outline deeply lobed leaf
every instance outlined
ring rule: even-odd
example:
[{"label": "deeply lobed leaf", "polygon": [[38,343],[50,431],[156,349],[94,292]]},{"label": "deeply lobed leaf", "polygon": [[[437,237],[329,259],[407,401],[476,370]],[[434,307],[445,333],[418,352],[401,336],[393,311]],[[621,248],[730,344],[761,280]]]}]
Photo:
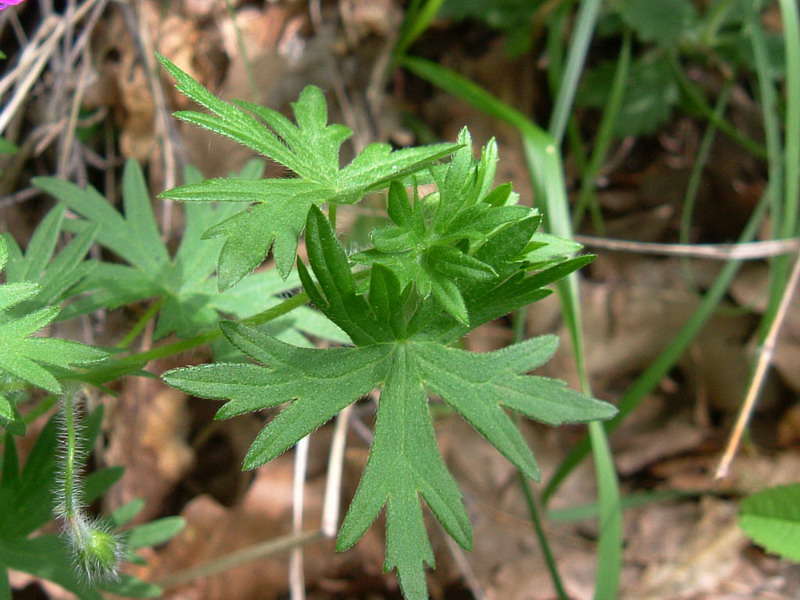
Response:
[{"label": "deeply lobed leaf", "polygon": [[458,144],[442,144],[393,151],[387,144],[370,144],[347,166],[340,168],[340,147],[351,135],[350,130],[342,125],[328,125],[327,108],[323,93],[314,86],[307,86],[292,106],[296,124],[276,111],[247,102],[228,103],[220,100],[163,56],[158,58],[176,80],[178,89],[213,113],[177,112],[179,118],[228,137],[279,163],[297,175],[296,179],[233,181],[229,179],[218,179],[182,186],[162,193],[160,197],[184,201],[257,203],[206,232],[206,237],[224,237],[226,241],[219,254],[219,288],[226,291],[262,262],[272,247],[278,269],[287,278],[294,262],[298,239],[309,208],[327,203],[346,204],[357,202],[367,193],[388,187],[391,181],[415,173],[453,152]]},{"label": "deeply lobed leaf", "polygon": [[[615,407],[567,389],[563,382],[524,374],[548,360],[557,347],[554,336],[533,339],[496,352],[477,354],[453,348],[431,339],[424,325],[427,311],[453,321],[451,313],[414,295],[410,284],[404,288],[391,269],[376,262],[366,288],[357,284],[345,254],[325,216],[314,205],[306,219],[306,240],[311,273],[299,262],[298,269],[307,294],[323,312],[350,335],[357,347],[320,350],[294,347],[242,324],[226,323],[222,329],[231,343],[261,365],[217,364],[173,370],[163,376],[170,385],[199,396],[227,400],[216,416],[222,418],[289,403],[258,435],[244,462],[249,469],[271,460],[373,389],[380,389],[375,435],[365,471],[341,529],[336,548],[345,549],[353,545],[385,507],[387,546],[385,569],[396,569],[406,599],[421,600],[427,597],[423,568],[434,563],[420,504],[423,499],[451,536],[465,549],[472,546],[472,535],[460,493],[438,450],[427,399],[429,393],[441,397],[528,477],[539,479],[539,467],[523,437],[508,415],[507,409],[552,425],[609,418],[616,413]],[[512,250],[488,247],[483,256],[495,263],[472,278],[484,284],[488,277],[499,291],[512,284],[517,295],[527,298],[530,293],[523,283],[505,281],[530,238],[532,221],[528,219],[517,235],[508,235]],[[544,270],[522,281],[532,280],[531,289],[538,289],[557,275]],[[409,214],[401,208],[397,209],[403,220]],[[514,302],[514,293],[509,291],[507,302]]]},{"label": "deeply lobed leaf", "polygon": [[[96,362],[106,357],[107,353],[99,349],[68,341],[52,338],[30,337],[53,321],[60,310],[56,307],[44,307],[16,318],[8,314],[9,310],[36,295],[40,288],[36,283],[23,282],[0,284],[0,372],[44,389],[52,393],[60,393],[61,386],[57,379],[44,365],[64,368]],[[0,394],[0,425],[5,427],[18,419],[14,403],[9,396]],[[8,255],[5,239],[0,236],[0,265],[4,266]]]},{"label": "deeply lobed leaf", "polygon": [[[339,148],[351,132],[328,124],[324,95],[310,86],[293,105],[294,122],[275,111],[251,103],[223,103],[168,61],[161,59],[185,93],[212,113],[180,113],[180,118],[235,139],[290,169],[298,177],[286,180],[212,180],[181,186],[162,195],[180,200],[250,205],[208,230],[204,236],[225,238],[219,261],[219,288],[230,289],[272,249],[278,272],[289,275],[303,230],[310,269],[297,260],[298,276],[310,301],[350,338],[355,347],[315,349],[286,344],[265,331],[234,323],[221,324],[228,341],[257,364],[223,363],[178,369],[163,374],[169,384],[197,396],[225,400],[217,418],[286,405],[258,435],[245,460],[245,468],[254,468],[278,456],[350,404],[380,389],[374,438],[366,468],[337,540],[337,549],[352,547],[383,510],[386,517],[386,570],[396,569],[403,593],[409,600],[427,599],[424,569],[435,562],[423,519],[422,500],[462,548],[472,547],[472,531],[459,491],[438,450],[427,397],[434,394],[446,402],[526,475],[538,480],[540,468],[507,410],[552,425],[609,418],[617,411],[611,406],[568,389],[561,381],[526,374],[553,354],[557,340],[551,336],[533,339],[496,352],[476,354],[448,346],[471,329],[547,295],[547,285],[587,263],[592,257],[569,258],[576,248],[568,243],[535,232],[542,219],[536,210],[520,205],[509,184],[492,188],[497,159],[496,143],[490,142],[475,162],[469,132],[462,131],[456,144],[395,151],[384,145],[370,145],[343,169],[339,165]],[[389,224],[372,231],[373,248],[348,258],[320,205],[355,203],[367,192],[388,187]],[[436,184],[437,190],[420,199],[416,186],[412,203],[406,188],[415,184],[410,175]],[[435,161],[452,152],[450,163],[441,166]],[[353,261],[370,269],[353,274]]]}]

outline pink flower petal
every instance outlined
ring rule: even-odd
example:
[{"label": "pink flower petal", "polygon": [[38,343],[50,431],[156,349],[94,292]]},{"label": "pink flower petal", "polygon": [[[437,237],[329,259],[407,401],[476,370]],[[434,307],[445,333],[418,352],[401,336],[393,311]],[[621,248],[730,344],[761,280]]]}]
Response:
[{"label": "pink flower petal", "polygon": [[0,0],[0,10],[2,10],[12,5],[17,5],[23,2],[25,0]]}]

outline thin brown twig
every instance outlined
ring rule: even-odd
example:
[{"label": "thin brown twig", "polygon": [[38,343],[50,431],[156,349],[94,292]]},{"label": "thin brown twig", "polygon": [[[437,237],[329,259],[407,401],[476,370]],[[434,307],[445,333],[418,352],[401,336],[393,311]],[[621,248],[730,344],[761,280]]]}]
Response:
[{"label": "thin brown twig", "polygon": [[[358,118],[344,86],[342,77],[334,56],[330,53],[326,53],[324,57],[326,65],[331,74],[329,80],[332,86],[346,124],[354,133],[351,142],[356,154],[360,153],[367,144],[368,134],[363,134],[364,128],[360,127]],[[309,0],[309,15],[317,36],[329,35],[328,29],[323,21],[320,0]]]},{"label": "thin brown twig", "polygon": [[21,47],[23,48],[18,63],[0,79],[0,95],[4,95],[24,73],[27,72],[32,64],[37,58],[40,51],[41,44],[48,39],[52,32],[57,27],[59,20],[55,17],[45,19],[35,33],[33,38]]},{"label": "thin brown twig", "polygon": [[46,65],[52,57],[59,39],[63,34],[65,27],[65,21],[58,22],[52,36],[46,40],[38,50],[29,69],[25,71],[17,85],[14,93],[0,114],[0,134],[4,131],[18,110],[25,103],[31,89]]},{"label": "thin brown twig", "polygon": [[[141,41],[140,50],[147,80],[150,88],[156,115],[156,130],[162,140],[162,159],[164,171],[163,189],[176,187],[178,179],[177,173],[178,169],[176,158],[176,145],[172,136],[171,117],[163,87],[159,76],[158,65],[154,59],[156,48],[149,30],[143,16],[143,3],[139,2],[136,6],[139,16],[137,20],[138,36]],[[168,233],[171,229],[172,210],[173,202],[165,202],[164,207],[164,231]]]},{"label": "thin brown twig", "polygon": [[291,534],[264,541],[213,559],[204,564],[191,567],[165,576],[151,582],[164,588],[170,588],[199,578],[213,575],[276,554],[285,552],[300,545],[304,545],[324,537],[320,529],[316,529],[298,534]]},{"label": "thin brown twig", "polygon": [[86,87],[90,74],[90,67],[91,61],[88,50],[84,51],[84,55],[75,91],[73,95],[71,107],[64,136],[61,145],[61,150],[58,157],[57,174],[60,178],[67,178],[69,162],[71,158],[80,109]]},{"label": "thin brown twig", "polygon": [[440,527],[443,533],[449,551],[458,568],[461,572],[465,585],[469,588],[474,600],[491,600],[490,596],[483,588],[474,570],[470,564],[463,549],[445,532],[443,527]]},{"label": "thin brown twig", "polygon": [[9,17],[9,21],[16,37],[20,47],[25,47],[28,43],[28,39],[23,27],[19,19],[19,16],[15,10]]},{"label": "thin brown twig", "polygon": [[648,254],[722,260],[753,260],[789,254],[800,249],[800,238],[764,241],[735,244],[668,244],[632,241],[581,235],[575,235],[574,240],[588,247],[614,251]]},{"label": "thin brown twig", "polygon": [[0,95],[4,94],[13,84],[16,88],[11,98],[5,105],[0,115],[0,134],[3,132],[27,97],[30,90],[47,64],[51,59],[56,50],[56,46],[70,26],[79,21],[98,3],[107,0],[88,0],[68,16],[59,18],[53,15],[47,17],[35,35],[31,44],[23,51],[19,64],[0,81]]},{"label": "thin brown twig", "polygon": [[34,198],[42,193],[38,188],[28,187],[12,194],[0,198],[0,208],[6,208],[15,204]]},{"label": "thin brown twig", "polygon": [[733,459],[739,446],[744,432],[754,410],[774,355],[777,338],[788,311],[789,306],[800,279],[800,254],[797,255],[788,284],[785,289],[776,313],[764,342],[759,349],[756,367],[735,425],[727,444],[725,451],[714,474],[714,479],[721,479],[727,476]]}]

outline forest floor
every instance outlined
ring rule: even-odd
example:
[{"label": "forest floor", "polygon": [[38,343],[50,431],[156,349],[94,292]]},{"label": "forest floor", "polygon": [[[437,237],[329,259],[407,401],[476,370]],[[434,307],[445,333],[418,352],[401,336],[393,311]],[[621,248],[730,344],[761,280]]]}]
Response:
[{"label": "forest floor", "polygon": [[[354,129],[353,149],[379,139],[396,145],[452,139],[467,125],[478,147],[495,136],[501,149],[497,182],[512,181],[525,204],[534,201],[518,132],[402,70],[391,68],[391,53],[403,23],[403,7],[391,0],[231,3],[203,0],[69,3],[70,12],[48,12],[48,2],[30,1],[0,14],[0,41],[11,62],[3,75],[15,91],[0,112],[6,137],[21,147],[17,155],[0,157],[0,216],[3,228],[24,244],[52,201],[28,183],[36,175],[58,175],[81,185],[92,184],[117,203],[119,172],[125,158],[145,163],[152,196],[181,181],[181,165],[192,164],[209,178],[240,169],[251,153],[208,132],[179,123],[169,115],[188,106],[152,58],[158,50],[222,97],[254,101],[283,110],[308,83],[324,88],[332,107],[331,119]],[[790,600],[800,595],[800,568],[752,545],[737,524],[738,498],[768,486],[796,482],[800,467],[800,303],[790,306],[747,441],[723,480],[713,477],[743,399],[768,283],[767,262],[758,258],[744,263],[724,302],[679,361],[610,439],[624,495],[634,500],[624,514],[624,562],[621,597],[633,600]],[[97,465],[125,465],[125,476],[104,499],[102,511],[110,511],[137,497],[147,501],[139,520],[182,514],[188,527],[171,542],[149,553],[147,566],[129,568],[142,579],[165,583],[165,599],[275,600],[288,597],[288,551],[210,574],[202,570],[184,582],[174,576],[194,567],[211,568],[226,554],[290,534],[293,503],[293,453],[251,472],[240,472],[241,460],[263,421],[257,414],[215,423],[216,404],[169,389],[157,379],[129,377],[107,398],[106,444],[95,454]],[[684,194],[706,125],[678,112],[652,135],[618,141],[597,188],[606,230],[600,237],[587,221],[578,230],[596,260],[582,271],[581,294],[587,360],[595,396],[614,402],[648,368],[685,324],[729,255],[698,259],[676,246],[645,255],[641,243],[676,244]],[[461,488],[475,528],[475,551],[463,554],[430,522],[438,565],[428,576],[433,599],[550,600],[555,596],[513,467],[456,416],[437,421],[440,447]],[[414,45],[413,52],[456,70],[535,119],[550,108],[538,47],[518,58],[509,57],[502,39],[482,24],[438,21]],[[766,184],[764,165],[724,135],[717,136],[701,180],[691,233],[692,243],[734,242]],[[592,508],[596,494],[591,458],[568,478],[547,507],[546,529],[568,593],[576,600],[592,599],[598,527]],[[401,598],[393,575],[383,575],[383,531],[375,525],[351,552],[336,554],[331,540],[316,539],[303,546],[307,598]],[[544,373],[578,384],[556,294],[529,308],[527,334],[559,333],[562,348]],[[576,426],[549,429],[526,423],[525,430],[547,479],[586,430]],[[331,431],[325,427],[312,436],[305,502],[305,523],[317,524],[321,513]],[[371,424],[371,404],[363,401],[357,408],[346,454],[343,498],[352,498],[369,446],[359,431]],[[480,327],[466,342],[471,350],[488,351],[512,342],[510,320]],[[148,307],[103,315],[95,343],[113,343]],[[57,587],[14,573],[15,599],[67,597]],[[352,211],[341,219],[341,233],[358,246],[371,215]],[[745,130],[753,127],[753,107],[734,93],[729,119]],[[180,211],[158,200],[159,218],[174,241],[181,230]],[[156,374],[177,365],[210,361],[209,351],[201,350],[147,367]],[[566,178],[569,190],[577,189],[578,172],[568,156]],[[13,66],[24,59],[30,68],[9,81]],[[574,115],[589,130],[594,114],[587,110]]]}]

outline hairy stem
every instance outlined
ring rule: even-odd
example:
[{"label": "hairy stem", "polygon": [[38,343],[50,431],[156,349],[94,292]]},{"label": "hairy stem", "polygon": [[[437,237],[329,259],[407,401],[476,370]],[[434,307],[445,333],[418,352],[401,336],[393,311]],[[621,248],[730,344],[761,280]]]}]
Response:
[{"label": "hairy stem", "polygon": [[99,520],[90,518],[84,510],[82,484],[79,473],[83,458],[83,449],[80,445],[79,433],[80,427],[77,399],[80,392],[78,387],[67,391],[61,404],[62,420],[63,468],[61,477],[60,502],[56,505],[55,515],[63,519],[63,533],[69,545],[77,569],[89,584],[98,580],[109,579],[116,579],[122,553],[120,540]]}]

